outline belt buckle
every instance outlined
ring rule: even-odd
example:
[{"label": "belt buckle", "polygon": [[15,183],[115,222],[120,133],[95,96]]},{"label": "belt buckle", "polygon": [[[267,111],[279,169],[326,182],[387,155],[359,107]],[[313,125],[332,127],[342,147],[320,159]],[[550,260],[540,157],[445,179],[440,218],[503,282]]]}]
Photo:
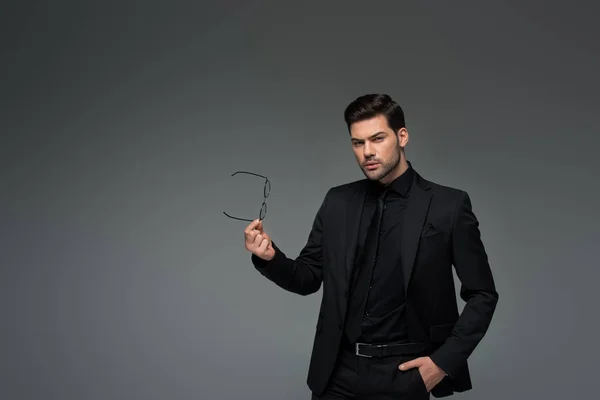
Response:
[{"label": "belt buckle", "polygon": [[361,343],[357,342],[355,344],[355,354],[358,356],[368,358],[372,358],[372,356],[364,354],[361,354],[359,350],[359,346],[365,343]]}]

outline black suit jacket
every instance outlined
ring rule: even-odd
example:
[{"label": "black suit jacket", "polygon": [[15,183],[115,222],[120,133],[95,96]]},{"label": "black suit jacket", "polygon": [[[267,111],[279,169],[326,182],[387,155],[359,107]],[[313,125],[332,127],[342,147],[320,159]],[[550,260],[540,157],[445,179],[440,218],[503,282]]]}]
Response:
[{"label": "black suit jacket", "polygon": [[[406,317],[409,339],[430,343],[434,349],[429,357],[448,374],[431,392],[434,397],[441,397],[468,390],[472,387],[467,360],[487,331],[497,304],[498,296],[478,226],[478,221],[472,210],[469,196],[465,191],[440,185],[424,179],[415,172],[413,185],[406,210],[401,246],[402,264],[397,267],[403,269],[406,298]],[[252,254],[252,261],[257,270],[268,279],[287,291],[303,295],[315,294],[323,285],[323,293],[307,379],[308,386],[315,394],[321,394],[325,389],[331,375],[340,346],[347,306],[349,288],[361,211],[368,181],[364,179],[329,189],[316,215],[306,244],[295,259],[290,258],[273,242],[276,252],[274,258],[267,262]],[[466,303],[463,311],[459,314],[452,270],[453,265],[461,282],[460,296]]]}]

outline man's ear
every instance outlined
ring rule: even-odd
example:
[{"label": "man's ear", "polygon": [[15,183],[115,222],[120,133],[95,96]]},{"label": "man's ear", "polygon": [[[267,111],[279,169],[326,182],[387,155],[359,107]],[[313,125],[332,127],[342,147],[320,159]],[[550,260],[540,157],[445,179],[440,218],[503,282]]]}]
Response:
[{"label": "man's ear", "polygon": [[400,147],[404,148],[407,144],[409,140],[409,136],[408,132],[406,128],[402,128],[398,130],[397,134],[398,140]]}]

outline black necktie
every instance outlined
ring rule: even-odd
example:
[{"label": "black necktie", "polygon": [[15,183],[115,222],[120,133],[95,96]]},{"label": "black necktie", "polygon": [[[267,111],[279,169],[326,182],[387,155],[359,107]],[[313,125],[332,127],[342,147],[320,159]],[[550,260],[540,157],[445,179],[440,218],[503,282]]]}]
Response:
[{"label": "black necktie", "polygon": [[359,268],[355,278],[355,282],[350,299],[345,330],[349,341],[352,343],[359,339],[362,333],[362,321],[369,290],[373,268],[376,262],[379,233],[384,204],[384,198],[387,190],[385,190],[378,196],[376,209],[368,229],[365,244],[363,255],[360,263],[356,266]]}]

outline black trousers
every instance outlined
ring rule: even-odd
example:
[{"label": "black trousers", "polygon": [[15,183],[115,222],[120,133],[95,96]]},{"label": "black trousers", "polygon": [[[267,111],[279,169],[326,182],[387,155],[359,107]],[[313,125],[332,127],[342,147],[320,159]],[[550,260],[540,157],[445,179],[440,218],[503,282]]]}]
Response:
[{"label": "black trousers", "polygon": [[311,400],[332,400],[336,399],[357,400],[428,400],[430,395],[417,367],[401,372],[398,368],[401,363],[419,357],[419,355],[405,355],[368,358],[356,355],[351,347],[342,346],[333,374],[326,391],[320,396],[312,394]]}]

